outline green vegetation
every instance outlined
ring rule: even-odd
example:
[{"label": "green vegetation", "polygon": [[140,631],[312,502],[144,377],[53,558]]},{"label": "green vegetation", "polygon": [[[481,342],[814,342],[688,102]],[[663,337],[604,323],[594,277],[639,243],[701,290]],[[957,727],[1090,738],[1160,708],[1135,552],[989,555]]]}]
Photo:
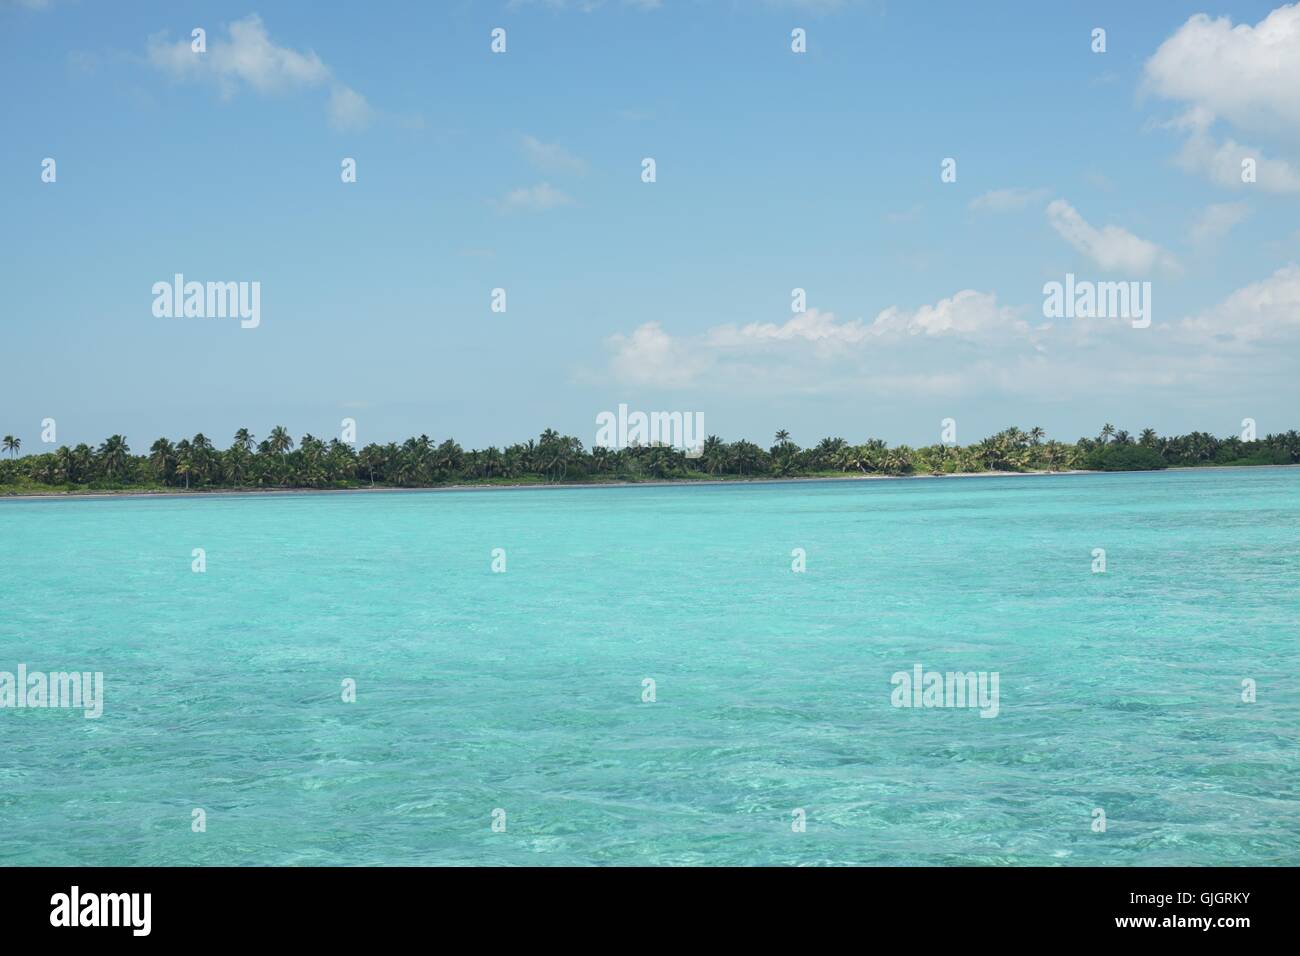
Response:
[{"label": "green vegetation", "polygon": [[1156,449],[1136,444],[1121,445],[1115,444],[1104,444],[1094,448],[1083,457],[1084,467],[1089,470],[1112,471],[1157,470],[1167,468],[1168,464],[1162,455]]},{"label": "green vegetation", "polygon": [[19,457],[22,441],[7,435],[0,446],[9,458],[0,458],[0,493],[134,490],[340,488],[376,486],[425,487],[452,484],[509,484],[697,479],[723,479],[977,473],[991,471],[1144,470],[1178,466],[1286,464],[1300,462],[1300,434],[1293,430],[1249,442],[1234,437],[1222,439],[1200,432],[1165,438],[1146,428],[1137,439],[1107,424],[1096,439],[1082,438],[1072,444],[1048,440],[1040,427],[1025,432],[1013,427],[968,446],[891,447],[876,438],[854,445],[841,438],[825,438],[812,448],[799,448],[782,429],[768,450],[748,441],[726,442],[714,435],[707,438],[698,457],[688,458],[681,450],[659,445],[587,451],[579,439],[548,429],[538,439],[505,447],[466,451],[451,438],[436,444],[425,434],[398,444],[369,444],[359,450],[337,439],[327,442],[306,434],[298,443],[279,425],[260,443],[243,427],[223,452],[202,434],[175,442],[162,437],[144,454],[132,454],[124,435],[113,435],[96,448],[83,444]]}]

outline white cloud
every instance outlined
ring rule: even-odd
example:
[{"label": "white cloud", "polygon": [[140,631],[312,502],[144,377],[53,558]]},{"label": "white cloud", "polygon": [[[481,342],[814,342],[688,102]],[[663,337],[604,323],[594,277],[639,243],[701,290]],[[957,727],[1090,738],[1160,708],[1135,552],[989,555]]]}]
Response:
[{"label": "white cloud", "polygon": [[[1223,396],[1262,382],[1294,380],[1300,343],[1300,266],[1289,265],[1266,279],[1240,289],[1198,315],[1179,319],[1158,314],[1151,329],[1134,329],[1126,319],[1027,322],[1020,318],[1025,310],[1000,304],[994,294],[969,289],[916,309],[885,308],[871,321],[839,321],[833,314],[812,310],[784,321],[718,325],[701,333],[677,337],[654,321],[605,341],[611,353],[604,377],[635,386],[703,389],[763,397],[808,394],[896,401],[901,396],[983,397],[995,393],[1035,400],[1094,399],[1102,391],[1132,390],[1148,396],[1151,389],[1178,388],[1184,393]],[[1026,310],[1038,315],[1039,301]]]},{"label": "white cloud", "polygon": [[1185,113],[1170,126],[1190,131],[1178,159],[1179,165],[1224,187],[1242,188],[1242,159],[1251,158],[1257,162],[1257,184],[1264,190],[1283,193],[1300,193],[1300,170],[1285,159],[1264,157],[1260,149],[1227,137],[1219,139],[1210,130],[1219,119],[1238,128],[1271,135],[1280,129],[1293,131],[1300,122],[1300,5],[1292,4],[1275,9],[1257,24],[1233,24],[1229,17],[1212,18],[1202,13],[1192,17],[1160,46],[1145,64],[1143,91],[1185,104]]},{"label": "white cloud", "polygon": [[715,348],[732,349],[780,343],[800,342],[821,345],[839,346],[856,344],[865,341],[869,335],[868,326],[859,319],[851,322],[838,322],[833,313],[811,309],[794,316],[784,323],[751,323],[741,326],[727,324],[714,328],[707,337],[707,345]]},{"label": "white cloud", "polygon": [[[148,60],[154,67],[178,79],[207,80],[216,85],[223,99],[230,99],[245,88],[264,95],[319,88],[334,82],[330,70],[314,51],[301,52],[274,44],[258,14],[251,14],[228,25],[228,37],[208,36],[208,50],[204,53],[194,53],[188,38],[169,43],[165,34],[155,34],[148,39]],[[357,129],[367,124],[371,110],[362,94],[335,82],[330,98],[329,113],[332,125],[341,129]]]},{"label": "white cloud", "polygon": [[1140,238],[1118,226],[1108,225],[1099,229],[1091,225],[1066,200],[1058,199],[1047,205],[1047,217],[1050,225],[1066,242],[1091,259],[1104,271],[1147,274],[1158,267],[1170,271],[1178,271],[1177,261],[1157,244]]},{"label": "white cloud", "polygon": [[649,322],[638,327],[628,336],[617,334],[608,338],[606,344],[613,354],[610,360],[610,370],[619,381],[635,385],[662,387],[680,387],[695,383],[711,364],[711,358],[701,350],[680,342],[664,331],[658,322]]},{"label": "white cloud", "polygon": [[934,369],[922,341],[945,341],[964,347],[999,339],[1027,344],[1035,332],[1016,317],[1018,310],[999,305],[992,294],[965,289],[948,298],[910,310],[890,306],[871,320],[840,320],[832,313],[811,309],[782,322],[725,323],[688,338],[674,338],[657,322],[645,323],[628,336],[614,335],[605,342],[611,352],[609,373],[621,382],[640,386],[679,387],[712,383],[764,381],[806,391],[832,390],[837,379],[826,375],[828,370],[844,363],[874,366],[869,375],[873,390],[893,381],[898,387],[917,376],[895,368],[893,363],[912,350],[925,370],[917,374],[931,386],[951,389],[966,373],[949,369]]},{"label": "white cloud", "polygon": [[914,311],[906,311],[893,306],[878,314],[869,330],[876,337],[894,336],[953,337],[969,339],[983,337],[992,332],[1011,332],[1023,335],[1030,327],[1016,319],[1017,311],[1008,307],[999,306],[995,295],[967,289],[959,292],[932,305],[925,305]]},{"label": "white cloud", "polygon": [[1245,23],[1234,26],[1228,17],[1212,19],[1206,14],[1194,15],[1158,48],[1145,65],[1145,87],[1164,98],[1184,101],[1243,128],[1269,131],[1280,124],[1291,129],[1300,124],[1300,3],[1279,7],[1254,26]]},{"label": "white cloud", "polygon": [[1213,347],[1258,345],[1268,342],[1292,341],[1300,335],[1300,267],[1293,263],[1279,269],[1270,277],[1237,290],[1214,306],[1177,324],[1174,330],[1180,339],[1200,342]]},{"label": "white cloud", "polygon": [[573,201],[571,197],[546,182],[530,187],[523,187],[513,190],[494,203],[500,212],[523,211],[544,211],[569,204]]},{"label": "white cloud", "polygon": [[802,343],[817,346],[845,347],[871,341],[920,337],[979,338],[992,331],[1028,332],[1028,326],[1017,320],[1017,310],[998,305],[995,295],[967,289],[932,305],[926,304],[912,311],[893,306],[881,311],[870,324],[862,320],[838,321],[833,313],[811,309],[782,323],[725,324],[712,329],[706,339],[708,346],[729,349],[778,343]]},{"label": "white cloud", "polygon": [[1193,244],[1202,245],[1214,243],[1247,218],[1251,208],[1244,202],[1211,204],[1199,215],[1191,230],[1190,237]]},{"label": "white cloud", "polygon": [[544,143],[534,137],[526,135],[522,137],[523,150],[529,161],[541,171],[552,175],[571,174],[579,176],[585,174],[587,167],[585,161],[569,152],[559,145]]},{"label": "white cloud", "polygon": [[1006,334],[1021,336],[1029,334],[1030,327],[1017,319],[1017,310],[998,305],[994,295],[973,290],[963,290],[948,298],[909,311],[893,305],[882,311],[870,322],[859,319],[841,321],[832,313],[811,309],[782,323],[757,322],[740,325],[729,323],[711,329],[701,340],[704,351],[736,354],[745,350],[806,349],[817,355],[834,355],[869,343],[890,344],[912,339],[942,338],[971,341]]},{"label": "white cloud", "polygon": [[1018,211],[1030,205],[1036,204],[1047,198],[1048,190],[1040,188],[1011,187],[1013,188],[997,189],[986,192],[970,201],[969,208],[974,211],[1000,213]]},{"label": "white cloud", "polygon": [[1260,149],[1240,144],[1229,137],[1218,143],[1200,123],[1180,122],[1180,126],[1193,128],[1178,157],[1178,162],[1185,170],[1201,174],[1218,185],[1233,189],[1240,189],[1248,185],[1242,181],[1243,160],[1250,158],[1255,161],[1255,185],[1266,191],[1280,193],[1300,193],[1300,170],[1284,160],[1265,157]]},{"label": "white cloud", "polygon": [[329,105],[330,124],[336,129],[343,131],[353,131],[363,129],[368,125],[372,116],[372,111],[365,97],[349,87],[339,85],[332,90]]}]

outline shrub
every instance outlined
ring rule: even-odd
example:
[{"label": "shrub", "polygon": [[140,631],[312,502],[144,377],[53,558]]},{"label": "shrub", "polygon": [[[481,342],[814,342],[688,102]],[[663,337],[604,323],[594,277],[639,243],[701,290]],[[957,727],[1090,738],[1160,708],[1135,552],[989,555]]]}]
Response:
[{"label": "shrub", "polygon": [[1093,449],[1085,459],[1085,467],[1092,470],[1117,471],[1159,470],[1166,468],[1167,464],[1161,455],[1153,449],[1138,445],[1127,445],[1107,444]]}]

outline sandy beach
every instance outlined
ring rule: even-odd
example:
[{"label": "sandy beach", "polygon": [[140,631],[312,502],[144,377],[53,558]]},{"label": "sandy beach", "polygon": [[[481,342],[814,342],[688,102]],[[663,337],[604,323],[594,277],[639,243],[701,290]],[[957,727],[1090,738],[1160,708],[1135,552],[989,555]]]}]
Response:
[{"label": "sandy beach", "polygon": [[1058,476],[1100,473],[1087,470],[1076,469],[1057,471],[994,471],[945,474],[889,475],[800,476],[781,478],[714,478],[629,481],[620,480],[581,482],[529,483],[457,483],[435,486],[413,487],[383,486],[355,488],[234,488],[159,490],[120,490],[85,492],[56,491],[16,494],[0,494],[0,500],[99,499],[125,497],[164,498],[193,497],[395,493],[551,489],[582,489],[612,487],[651,487],[752,484],[817,483],[908,480],[1011,477]]}]

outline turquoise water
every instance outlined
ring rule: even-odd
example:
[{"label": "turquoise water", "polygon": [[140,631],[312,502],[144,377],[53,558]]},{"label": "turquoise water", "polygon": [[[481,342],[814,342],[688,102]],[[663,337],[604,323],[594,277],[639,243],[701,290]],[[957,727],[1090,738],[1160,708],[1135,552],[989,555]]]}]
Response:
[{"label": "turquoise water", "polygon": [[[0,864],[1300,864],[1300,624],[1300,469],[1257,468],[1168,473],[829,483],[61,501],[0,501],[0,669],[103,671],[105,711],[97,721],[70,709],[0,709]],[[921,663],[926,669],[999,672],[1000,712],[892,707],[890,676]],[[191,549],[206,549],[207,573],[191,572]],[[1107,573],[1092,574],[1092,549],[1107,550]],[[506,549],[507,572],[491,573],[492,548]],[[807,572],[791,573],[792,548],[806,550]],[[207,811],[207,832],[190,832],[193,808]],[[1257,681],[1257,701],[1241,702],[1242,679]],[[357,702],[342,702],[343,679],[356,680]],[[1093,808],[1105,810],[1107,831],[1093,833]],[[642,679],[655,679],[656,700],[642,702]],[[807,832],[792,831],[794,809],[804,809]],[[494,809],[506,810],[504,833],[491,830]]]}]

